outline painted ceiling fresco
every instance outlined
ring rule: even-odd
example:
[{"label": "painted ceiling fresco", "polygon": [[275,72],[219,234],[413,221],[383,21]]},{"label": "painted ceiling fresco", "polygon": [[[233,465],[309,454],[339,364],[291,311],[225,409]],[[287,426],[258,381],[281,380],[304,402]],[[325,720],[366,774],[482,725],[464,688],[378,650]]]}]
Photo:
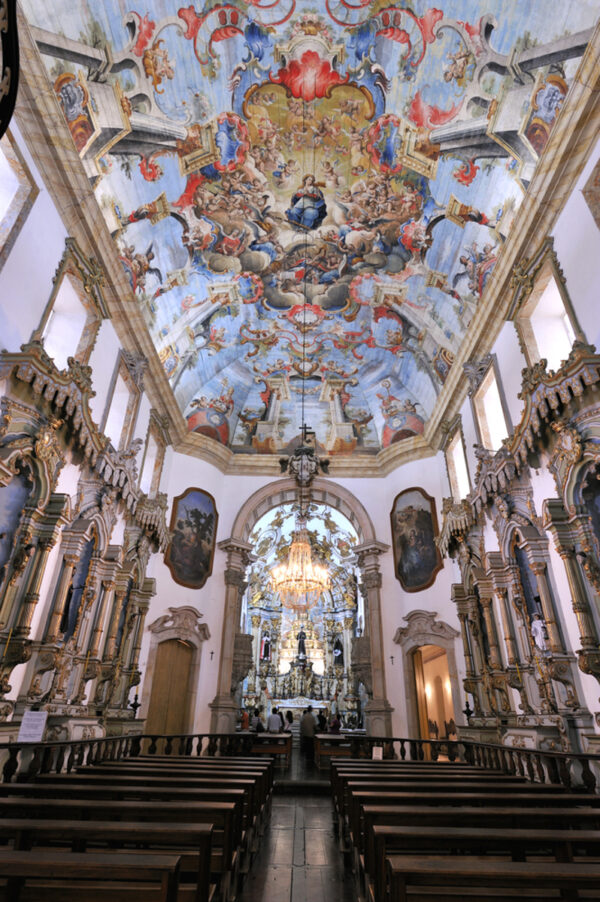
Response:
[{"label": "painted ceiling fresco", "polygon": [[373,452],[422,433],[477,307],[567,92],[599,10],[598,1],[449,0],[388,3],[359,0],[239,0],[183,6],[165,0],[81,2],[25,0],[23,5],[36,33],[56,93],[188,429],[245,453],[287,453],[299,443],[301,397],[305,397],[305,421],[315,430],[320,450],[330,454]]}]

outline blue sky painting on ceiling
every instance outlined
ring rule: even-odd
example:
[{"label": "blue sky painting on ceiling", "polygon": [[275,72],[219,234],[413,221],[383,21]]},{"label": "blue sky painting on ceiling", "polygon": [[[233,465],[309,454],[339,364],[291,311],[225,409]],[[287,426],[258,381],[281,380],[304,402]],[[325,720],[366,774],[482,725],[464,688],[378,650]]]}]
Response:
[{"label": "blue sky painting on ceiling", "polygon": [[491,275],[499,252],[559,112],[598,13],[598,3],[507,0],[394,3],[336,0],[240,0],[184,6],[159,0],[139,6],[117,0],[79,2],[23,0],[31,24],[63,38],[44,37],[45,59],[51,81],[188,429],[245,453],[283,453],[298,444],[303,393],[307,422],[315,429],[320,449],[329,453],[374,452],[422,432]]}]

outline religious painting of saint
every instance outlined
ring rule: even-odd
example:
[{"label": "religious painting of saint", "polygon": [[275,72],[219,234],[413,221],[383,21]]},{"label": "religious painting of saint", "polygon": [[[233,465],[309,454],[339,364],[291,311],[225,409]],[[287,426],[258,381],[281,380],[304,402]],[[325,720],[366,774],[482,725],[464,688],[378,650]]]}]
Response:
[{"label": "religious painting of saint", "polygon": [[431,586],[438,572],[443,566],[440,553],[435,543],[438,528],[434,498],[417,486],[406,490],[397,495],[391,511],[391,524],[395,569],[396,576],[406,592],[416,592]]},{"label": "religious painting of saint", "polygon": [[189,488],[174,499],[170,527],[173,537],[165,555],[165,561],[175,582],[188,588],[199,589],[205,584],[212,571],[218,516],[213,496],[204,490],[197,488]]}]

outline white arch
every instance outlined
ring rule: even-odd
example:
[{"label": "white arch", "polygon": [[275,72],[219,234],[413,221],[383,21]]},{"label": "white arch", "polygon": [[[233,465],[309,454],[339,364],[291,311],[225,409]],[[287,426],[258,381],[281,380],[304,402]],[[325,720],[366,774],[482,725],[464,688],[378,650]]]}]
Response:
[{"label": "white arch", "polygon": [[[274,507],[296,500],[298,491],[295,481],[290,477],[267,484],[252,494],[241,507],[234,522],[230,539],[246,542],[256,523],[262,516]],[[317,503],[325,504],[339,511],[351,522],[358,535],[360,545],[369,544],[376,541],[375,531],[370,516],[362,504],[352,492],[331,481],[316,477],[311,486],[311,499]]]},{"label": "white arch", "polygon": [[[252,494],[241,507],[234,522],[230,537],[218,545],[229,554],[226,569],[226,589],[218,689],[217,694],[211,705],[213,712],[211,728],[215,731],[234,731],[237,708],[233,695],[233,687],[247,672],[251,664],[251,651],[247,643],[247,636],[238,632],[241,601],[240,586],[243,582],[248,553],[250,549],[248,539],[257,521],[272,508],[297,500],[298,490],[295,481],[289,477],[267,484]],[[365,508],[352,492],[329,480],[316,477],[311,486],[310,497],[314,502],[327,505],[343,514],[355,529],[359,540],[357,548],[361,568],[366,575],[365,618],[368,622],[367,634],[354,640],[361,645],[356,671],[363,670],[362,682],[371,686],[372,697],[367,712],[367,731],[379,735],[391,735],[391,709],[385,693],[385,680],[381,652],[382,643],[379,586],[380,582],[378,555],[389,548],[377,540],[372,521]]]}]

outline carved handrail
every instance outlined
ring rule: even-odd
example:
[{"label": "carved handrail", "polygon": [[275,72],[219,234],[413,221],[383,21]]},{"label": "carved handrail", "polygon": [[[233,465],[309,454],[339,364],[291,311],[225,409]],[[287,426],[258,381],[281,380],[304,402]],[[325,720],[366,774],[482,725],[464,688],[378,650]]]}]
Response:
[{"label": "carved handrail", "polygon": [[[70,772],[74,767],[98,764],[108,760],[119,760],[144,754],[202,757],[248,755],[254,745],[255,733],[231,733],[159,734],[142,733],[111,737],[36,743],[0,743],[0,761],[3,782],[33,780],[38,773]],[[572,790],[596,792],[600,786],[600,754],[546,751],[538,749],[519,748],[460,739],[444,739],[436,740],[402,737],[370,736],[347,734],[352,758],[372,758],[373,747],[383,747],[383,758],[405,761],[437,760],[441,758],[485,768],[497,769],[507,774],[522,776],[531,782],[562,785]]]}]

